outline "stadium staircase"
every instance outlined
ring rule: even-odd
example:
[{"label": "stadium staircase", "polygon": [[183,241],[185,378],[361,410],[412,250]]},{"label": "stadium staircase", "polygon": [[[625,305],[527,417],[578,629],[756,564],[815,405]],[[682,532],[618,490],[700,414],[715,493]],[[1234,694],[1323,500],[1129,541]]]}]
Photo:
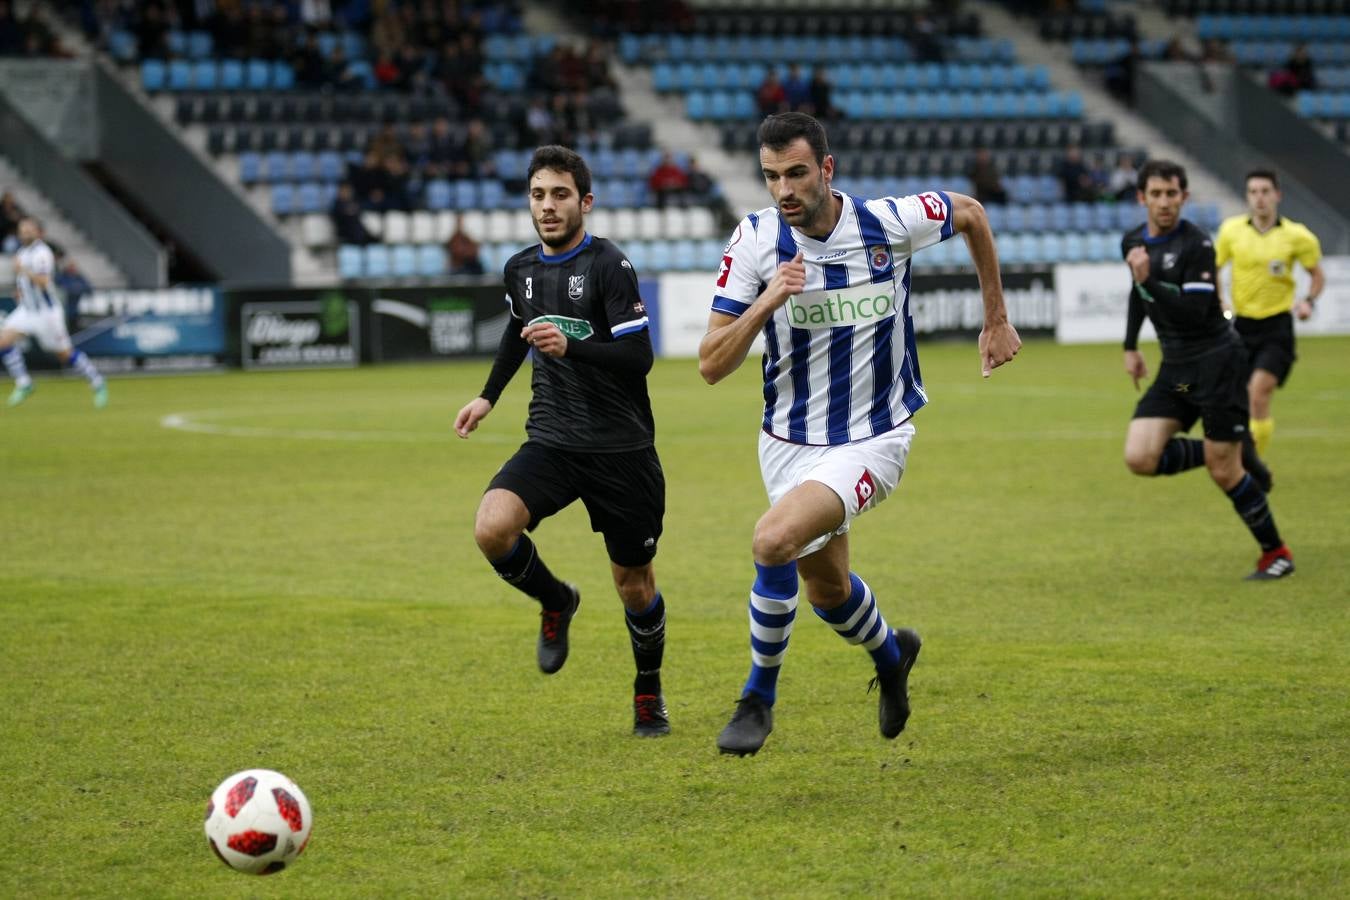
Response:
[{"label": "stadium staircase", "polygon": [[[81,231],[62,215],[46,196],[29,184],[8,161],[0,156],[0,190],[11,190],[20,208],[43,223],[47,239],[73,260],[92,285],[99,288],[124,288],[128,282],[124,273]],[[12,255],[0,253],[0,284],[9,285],[13,284]]]}]

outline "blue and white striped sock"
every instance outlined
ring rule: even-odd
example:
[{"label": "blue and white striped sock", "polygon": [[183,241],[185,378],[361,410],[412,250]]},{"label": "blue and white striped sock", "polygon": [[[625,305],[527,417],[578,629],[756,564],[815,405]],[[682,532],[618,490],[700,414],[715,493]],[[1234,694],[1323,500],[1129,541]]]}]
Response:
[{"label": "blue and white striped sock", "polygon": [[795,618],[798,601],[798,587],[797,566],[794,561],[780,566],[764,566],[756,563],[757,575],[750,597],[749,609],[752,667],[742,695],[755,693],[771,706],[776,700],[776,684]]},{"label": "blue and white striped sock", "polygon": [[87,379],[92,387],[96,389],[102,386],[104,380],[90,358],[78,349],[74,349],[67,364]]},{"label": "blue and white striped sock", "polygon": [[18,346],[12,346],[0,354],[0,359],[3,363],[8,373],[15,381],[19,387],[26,387],[31,384],[31,378],[27,370],[23,355]]},{"label": "blue and white striped sock", "polygon": [[893,633],[883,616],[870,589],[862,579],[854,573],[850,572],[851,593],[843,605],[829,610],[815,609],[816,614],[832,626],[849,644],[860,644],[869,651],[878,670],[882,671],[896,668],[900,663],[899,649]]}]

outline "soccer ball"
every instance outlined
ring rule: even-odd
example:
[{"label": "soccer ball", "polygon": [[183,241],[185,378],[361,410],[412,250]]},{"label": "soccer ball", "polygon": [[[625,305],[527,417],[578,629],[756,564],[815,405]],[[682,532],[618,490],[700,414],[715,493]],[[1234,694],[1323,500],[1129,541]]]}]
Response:
[{"label": "soccer ball", "polygon": [[249,769],[229,776],[215,789],[206,808],[205,833],[212,850],[225,864],[238,871],[263,875],[280,871],[295,860],[306,847],[311,833],[312,819],[310,804],[298,786],[283,774],[265,769]]}]

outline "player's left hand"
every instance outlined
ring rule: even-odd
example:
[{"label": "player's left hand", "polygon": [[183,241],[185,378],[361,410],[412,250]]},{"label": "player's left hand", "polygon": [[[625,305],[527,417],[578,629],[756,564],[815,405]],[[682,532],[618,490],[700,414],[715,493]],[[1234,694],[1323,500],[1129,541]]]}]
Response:
[{"label": "player's left hand", "polygon": [[1133,279],[1136,283],[1141,283],[1147,280],[1150,274],[1151,266],[1147,250],[1144,246],[1135,246],[1128,251],[1125,260],[1131,268]]},{"label": "player's left hand", "polygon": [[539,352],[550,357],[559,358],[563,357],[566,352],[568,341],[567,337],[552,323],[540,322],[528,325],[522,330],[521,336]]},{"label": "player's left hand", "polygon": [[1303,300],[1296,304],[1295,309],[1295,314],[1299,320],[1307,320],[1312,314],[1314,310],[1314,305],[1307,300]]},{"label": "player's left hand", "polygon": [[982,364],[982,375],[986,378],[990,377],[992,370],[1012,360],[1019,350],[1022,342],[1014,326],[1005,319],[996,323],[986,323],[979,336],[978,342]]}]

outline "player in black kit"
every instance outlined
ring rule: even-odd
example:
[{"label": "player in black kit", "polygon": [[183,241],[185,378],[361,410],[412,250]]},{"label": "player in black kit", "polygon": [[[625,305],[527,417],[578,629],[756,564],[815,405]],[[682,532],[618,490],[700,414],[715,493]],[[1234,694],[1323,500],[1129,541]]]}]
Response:
[{"label": "player in black kit", "polygon": [[[1147,208],[1147,223],[1125,234],[1121,249],[1133,276],[1125,341],[1124,366],[1137,388],[1148,370],[1136,343],[1145,315],[1153,322],[1163,354],[1157,377],[1137,405],[1126,437],[1125,460],[1130,471],[1143,476],[1170,475],[1205,465],[1262,548],[1262,555],[1248,580],[1282,579],[1294,571],[1292,554],[1280,538],[1267,501],[1268,477],[1252,452],[1248,454],[1250,472],[1244,468],[1244,441],[1249,444],[1245,352],[1242,342],[1223,312],[1216,288],[1215,251],[1210,237],[1179,214],[1188,195],[1186,173],[1180,165],[1164,160],[1150,160],[1137,173],[1138,200]],[[1204,441],[1184,436],[1199,418],[1203,420]]]},{"label": "player in black kit", "polygon": [[592,529],[604,536],[616,588],[623,603],[637,671],[634,687],[634,734],[657,737],[670,731],[660,680],[665,634],[665,605],[655,583],[653,563],[664,515],[666,484],[654,444],[654,424],[645,380],[654,360],[647,318],[632,265],[612,242],[586,233],[583,219],[593,205],[590,170],[581,156],[559,145],[537,148],[527,171],[531,216],[542,243],[514,255],[505,266],[506,300],[511,316],[485,387],[456,417],[455,430],[464,439],[477,428],[533,347],[532,395],[526,424],[527,440],[491,480],[476,513],[475,540],[500,577],[542,604],[537,660],[546,675],[559,671],[567,659],[569,625],[581,602],[577,588],[553,576],[526,532],[579,498],[587,508]]}]

